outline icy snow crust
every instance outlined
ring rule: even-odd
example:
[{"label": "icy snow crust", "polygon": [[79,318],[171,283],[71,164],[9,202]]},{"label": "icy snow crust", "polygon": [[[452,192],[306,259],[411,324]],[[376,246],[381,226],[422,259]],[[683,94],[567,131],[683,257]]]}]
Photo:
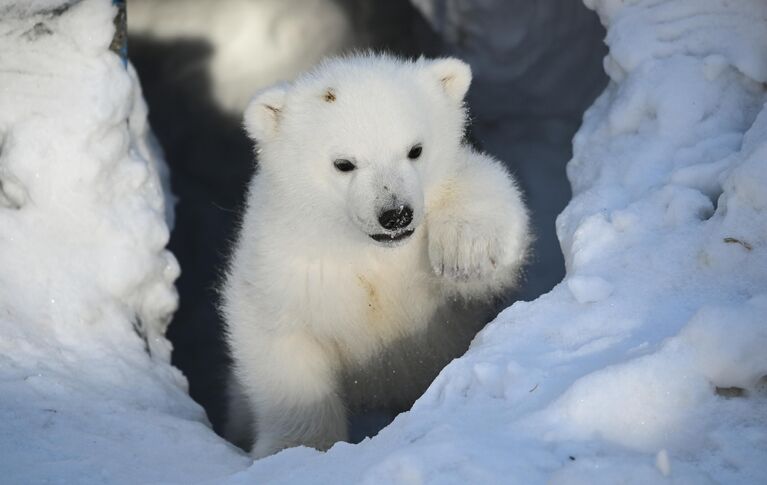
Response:
[{"label": "icy snow crust", "polygon": [[[145,118],[138,88],[109,51],[111,9],[106,1],[86,0],[59,16],[5,17],[0,22],[0,177],[4,194],[0,201],[0,470],[10,483],[53,482],[364,483],[767,483],[767,193],[767,4],[760,0],[724,3],[714,0],[641,1],[587,1],[608,28],[606,70],[612,82],[585,115],[568,169],[575,196],[556,223],[567,266],[566,280],[534,302],[517,302],[479,334],[468,353],[447,367],[417,404],[374,438],[357,445],[340,443],[324,454],[305,448],[291,449],[252,464],[205,428],[201,411],[183,393],[183,378],[169,366],[161,326],[176,303],[170,285],[178,270],[163,249],[167,237],[154,152],[147,145]],[[139,314],[153,357],[131,325]],[[24,35],[31,30],[52,32],[29,41]]]},{"label": "icy snow crust", "polygon": [[170,346],[163,336],[168,319],[176,307],[174,281],[179,271],[173,255],[164,250],[168,235],[159,169],[161,161],[149,135],[146,112],[135,77],[108,48],[113,35],[112,20],[114,12],[109,1],[88,0],[80,2],[0,2],[0,345],[0,483],[56,483],[182,481],[217,476],[247,462],[208,430],[203,413],[186,395],[184,377],[169,365]]}]

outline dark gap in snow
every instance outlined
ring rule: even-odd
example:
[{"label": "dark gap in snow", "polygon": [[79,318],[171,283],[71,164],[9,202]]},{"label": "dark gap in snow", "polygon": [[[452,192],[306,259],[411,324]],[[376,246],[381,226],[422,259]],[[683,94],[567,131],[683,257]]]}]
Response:
[{"label": "dark gap in snow", "polygon": [[27,200],[27,192],[24,186],[6,169],[2,169],[3,162],[2,158],[4,145],[6,141],[6,135],[0,132],[0,207],[8,209],[17,210],[24,206]]},{"label": "dark gap in snow", "polygon": [[33,25],[33,27],[22,34],[22,37],[32,42],[42,36],[50,35],[54,32],[44,23],[42,22],[38,22]]},{"label": "dark gap in snow", "polygon": [[21,203],[18,201],[8,193],[7,188],[8,184],[0,177],[0,206],[9,209],[17,210],[21,208]]},{"label": "dark gap in snow", "polygon": [[251,144],[241,130],[239,118],[222,110],[213,99],[211,82],[207,67],[213,48],[205,39],[182,39],[166,41],[131,35],[129,39],[129,55],[139,74],[149,110],[150,123],[164,151],[170,170],[172,191],[177,199],[175,222],[168,247],[179,261],[182,271],[176,283],[180,298],[179,307],[166,333],[174,346],[172,361],[188,377],[191,396],[205,408],[212,423],[219,430],[224,416],[224,385],[228,361],[222,334],[223,324],[216,310],[216,287],[225,264],[229,243],[233,239],[237,217],[247,182],[253,171]]},{"label": "dark gap in snow", "polygon": [[712,204],[713,209],[710,215],[707,219],[709,219],[718,211],[719,207],[719,200],[723,192],[722,186],[718,186],[716,192],[712,193],[708,193],[706,194],[709,198]]},{"label": "dark gap in snow", "polygon": [[143,343],[144,350],[147,354],[151,356],[152,352],[149,344],[146,326],[143,321],[139,316],[135,315],[131,321],[133,330],[142,341]]},{"label": "dark gap in snow", "polygon": [[50,6],[44,3],[38,4],[31,2],[27,4],[24,2],[10,3],[0,8],[0,17],[7,19],[28,17],[34,15],[46,16],[51,18],[59,16],[66,12],[69,8],[80,0],[62,0],[58,6]]},{"label": "dark gap in snow", "polygon": [[719,396],[726,398],[730,398],[745,397],[747,393],[746,394],[746,390],[740,387],[733,386],[731,387],[718,387],[718,385],[715,389],[715,393]]}]

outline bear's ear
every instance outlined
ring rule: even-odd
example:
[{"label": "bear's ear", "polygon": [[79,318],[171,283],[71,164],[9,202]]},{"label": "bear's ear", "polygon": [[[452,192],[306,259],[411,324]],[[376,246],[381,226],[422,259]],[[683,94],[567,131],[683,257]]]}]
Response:
[{"label": "bear's ear", "polygon": [[471,69],[469,65],[459,59],[453,58],[444,58],[431,61],[426,65],[426,69],[440,84],[442,88],[449,98],[458,103],[462,102],[468,90],[472,77]]},{"label": "bear's ear", "polygon": [[244,127],[252,139],[259,142],[268,141],[276,135],[284,106],[287,89],[287,84],[278,84],[260,91],[255,95],[246,108],[244,114]]}]

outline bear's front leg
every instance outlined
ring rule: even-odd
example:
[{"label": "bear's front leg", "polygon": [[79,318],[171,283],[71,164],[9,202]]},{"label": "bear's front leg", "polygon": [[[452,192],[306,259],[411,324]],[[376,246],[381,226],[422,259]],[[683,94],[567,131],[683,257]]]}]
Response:
[{"label": "bear's front leg", "polygon": [[293,332],[288,334],[266,333],[259,338],[258,349],[250,348],[248,355],[236,360],[236,372],[250,403],[255,421],[255,441],[251,453],[254,458],[265,457],[286,448],[303,445],[326,451],[336,442],[347,439],[347,421],[345,409],[339,396],[334,362],[324,348],[312,337],[302,332]]},{"label": "bear's front leg", "polygon": [[490,297],[515,284],[526,257],[531,238],[527,211],[524,205],[521,194],[512,177],[500,163],[485,155],[466,149],[466,158],[454,175],[438,188],[430,199],[426,217],[427,224],[429,257],[434,273],[441,277],[446,290],[450,293],[468,298],[481,297]]}]

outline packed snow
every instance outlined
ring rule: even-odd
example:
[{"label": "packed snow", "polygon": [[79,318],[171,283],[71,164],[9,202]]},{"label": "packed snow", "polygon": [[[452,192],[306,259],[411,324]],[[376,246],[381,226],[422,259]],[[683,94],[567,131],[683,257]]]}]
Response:
[{"label": "packed snow", "polygon": [[169,237],[160,171],[162,163],[146,122],[146,110],[133,70],[126,70],[120,58],[108,50],[114,31],[112,20],[115,12],[108,0],[87,0],[80,2],[48,1],[0,5],[0,275],[0,469],[3,483],[54,483],[186,481],[218,476],[248,462],[209,431],[203,411],[186,394],[184,377],[169,365],[170,345],[162,335],[178,300],[172,283],[180,271],[173,256],[163,249]]},{"label": "packed snow", "polygon": [[0,469],[8,482],[325,483],[767,483],[767,180],[767,4],[761,0],[722,1],[586,0],[607,28],[605,68],[611,83],[588,111],[573,142],[574,155],[567,169],[574,196],[556,223],[567,271],[564,281],[533,302],[516,302],[478,335],[466,355],[449,364],[415,406],[374,437],[356,445],[340,443],[324,454],[307,448],[290,449],[255,463],[209,431],[202,412],[185,394],[183,377],[168,364],[168,345],[161,333],[176,300],[171,285],[179,269],[164,248],[168,233],[158,170],[161,162],[151,142],[136,79],[108,49],[113,11],[107,0],[85,0],[75,4],[51,0],[26,4],[0,3],[0,274]]}]

